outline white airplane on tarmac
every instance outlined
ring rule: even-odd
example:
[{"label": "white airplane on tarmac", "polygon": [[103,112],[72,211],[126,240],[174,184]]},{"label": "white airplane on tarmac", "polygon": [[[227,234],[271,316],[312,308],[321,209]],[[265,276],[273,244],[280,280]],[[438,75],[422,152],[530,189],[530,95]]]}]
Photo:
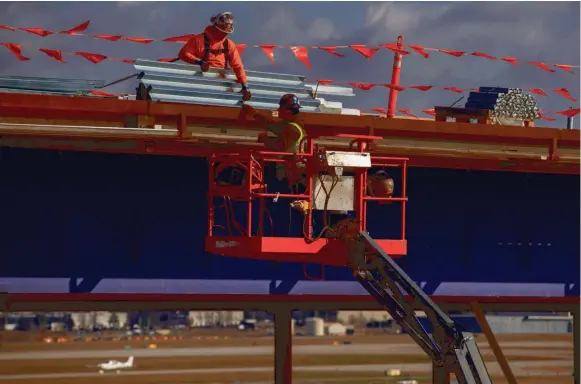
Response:
[{"label": "white airplane on tarmac", "polygon": [[128,369],[134,367],[134,357],[130,356],[126,362],[122,362],[114,360],[111,360],[105,363],[101,363],[94,366],[88,366],[93,367],[99,368],[99,373],[102,374],[106,371],[111,371],[115,370],[119,374],[122,369]]}]

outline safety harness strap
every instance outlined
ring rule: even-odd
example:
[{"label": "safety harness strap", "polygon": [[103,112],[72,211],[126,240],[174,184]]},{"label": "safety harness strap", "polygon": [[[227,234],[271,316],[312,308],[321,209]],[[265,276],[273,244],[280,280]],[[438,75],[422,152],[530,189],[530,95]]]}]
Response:
[{"label": "safety harness strap", "polygon": [[300,134],[299,137],[293,145],[292,148],[293,148],[293,152],[298,153],[303,152],[301,146],[302,141],[303,143],[304,134],[304,130],[302,126],[298,123],[294,122],[289,122],[287,123],[293,126],[298,130]]},{"label": "safety harness strap", "polygon": [[214,55],[224,54],[225,58],[225,64],[224,68],[227,69],[229,63],[228,58],[229,44],[229,40],[226,38],[224,41],[222,49],[210,49],[210,40],[208,34],[204,32],[204,58],[203,60],[207,62],[209,58],[210,53]]}]

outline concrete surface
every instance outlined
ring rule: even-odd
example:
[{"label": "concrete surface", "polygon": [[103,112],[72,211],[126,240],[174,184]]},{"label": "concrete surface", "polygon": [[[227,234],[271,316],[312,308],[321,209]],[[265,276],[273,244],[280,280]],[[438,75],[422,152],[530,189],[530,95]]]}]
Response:
[{"label": "concrete surface", "polygon": [[[386,370],[393,369],[399,369],[405,372],[412,373],[421,373],[430,372],[431,368],[431,364],[419,363],[411,364],[384,364],[362,365],[322,366],[298,366],[293,369],[294,372],[376,372],[380,375]],[[272,372],[273,367],[254,367],[250,368],[234,368],[208,369],[168,370],[163,370],[123,371],[118,375],[128,376],[153,375],[198,374],[210,374],[218,372],[223,373],[253,373]],[[47,379],[86,378],[102,376],[96,372],[77,372],[79,373],[45,374],[34,374],[0,375],[0,381],[16,380]],[[516,376],[525,376],[529,375],[558,376],[558,373],[551,371],[529,371],[523,368],[529,368],[537,366],[542,367],[547,365],[547,362],[542,361],[538,362],[515,362],[510,364]],[[503,374],[497,363],[490,363],[486,365],[490,374],[494,376]],[[566,361],[554,361],[549,364],[554,367],[562,367],[567,368],[572,367],[572,362]],[[116,373],[108,373],[108,375],[117,375]]]},{"label": "concrete surface", "polygon": [[[68,359],[96,358],[101,359],[122,358],[132,356],[137,357],[209,356],[228,356],[247,355],[258,356],[271,355],[274,347],[268,346],[242,347],[238,346],[231,347],[166,348],[152,349],[119,349],[101,350],[67,351],[11,352],[0,353],[0,360]],[[338,345],[303,345],[293,346],[293,355],[347,355],[355,354],[416,355],[424,353],[416,344],[340,344]],[[561,356],[565,357],[572,356],[573,350],[571,344],[566,342],[507,342],[500,345],[504,348],[503,352],[508,356]],[[487,343],[480,342],[479,347],[482,353],[490,352]],[[542,347],[551,348],[562,348],[565,350],[551,349],[542,350]]]}]

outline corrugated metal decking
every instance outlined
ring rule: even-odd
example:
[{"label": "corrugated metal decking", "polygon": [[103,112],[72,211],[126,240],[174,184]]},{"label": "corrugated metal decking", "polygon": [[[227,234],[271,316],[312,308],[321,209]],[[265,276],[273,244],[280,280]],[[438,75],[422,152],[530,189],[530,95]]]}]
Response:
[{"label": "corrugated metal decking", "polygon": [[16,76],[0,76],[0,92],[45,94],[64,95],[73,95],[93,90],[97,88],[101,88],[106,83],[101,80],[62,79],[58,78],[28,77]]},{"label": "corrugated metal decking", "polygon": [[[226,106],[236,106],[242,104],[241,97],[238,93],[241,89],[241,85],[236,82],[236,78],[232,71],[212,68],[206,72],[201,72],[200,66],[181,63],[167,63],[138,59],[133,66],[139,71],[138,79],[148,90],[149,97],[155,101],[164,101]],[[355,95],[352,88],[339,86],[311,84],[305,82],[305,76],[251,71],[247,71],[248,85],[254,95],[248,104],[258,108],[271,109],[276,109],[281,96],[287,93],[292,93],[298,96],[305,112],[318,112],[356,114],[351,110],[343,109],[341,102],[329,101],[316,96],[347,97]]]}]

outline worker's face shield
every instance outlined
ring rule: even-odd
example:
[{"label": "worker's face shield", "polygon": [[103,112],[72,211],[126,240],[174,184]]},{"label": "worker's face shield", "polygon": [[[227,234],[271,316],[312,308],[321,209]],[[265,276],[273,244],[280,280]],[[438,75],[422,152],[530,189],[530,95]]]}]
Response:
[{"label": "worker's face shield", "polygon": [[234,31],[234,27],[235,21],[234,16],[230,13],[223,13],[218,15],[217,15],[214,21],[214,26],[219,30],[225,33],[229,34],[233,32]]}]

